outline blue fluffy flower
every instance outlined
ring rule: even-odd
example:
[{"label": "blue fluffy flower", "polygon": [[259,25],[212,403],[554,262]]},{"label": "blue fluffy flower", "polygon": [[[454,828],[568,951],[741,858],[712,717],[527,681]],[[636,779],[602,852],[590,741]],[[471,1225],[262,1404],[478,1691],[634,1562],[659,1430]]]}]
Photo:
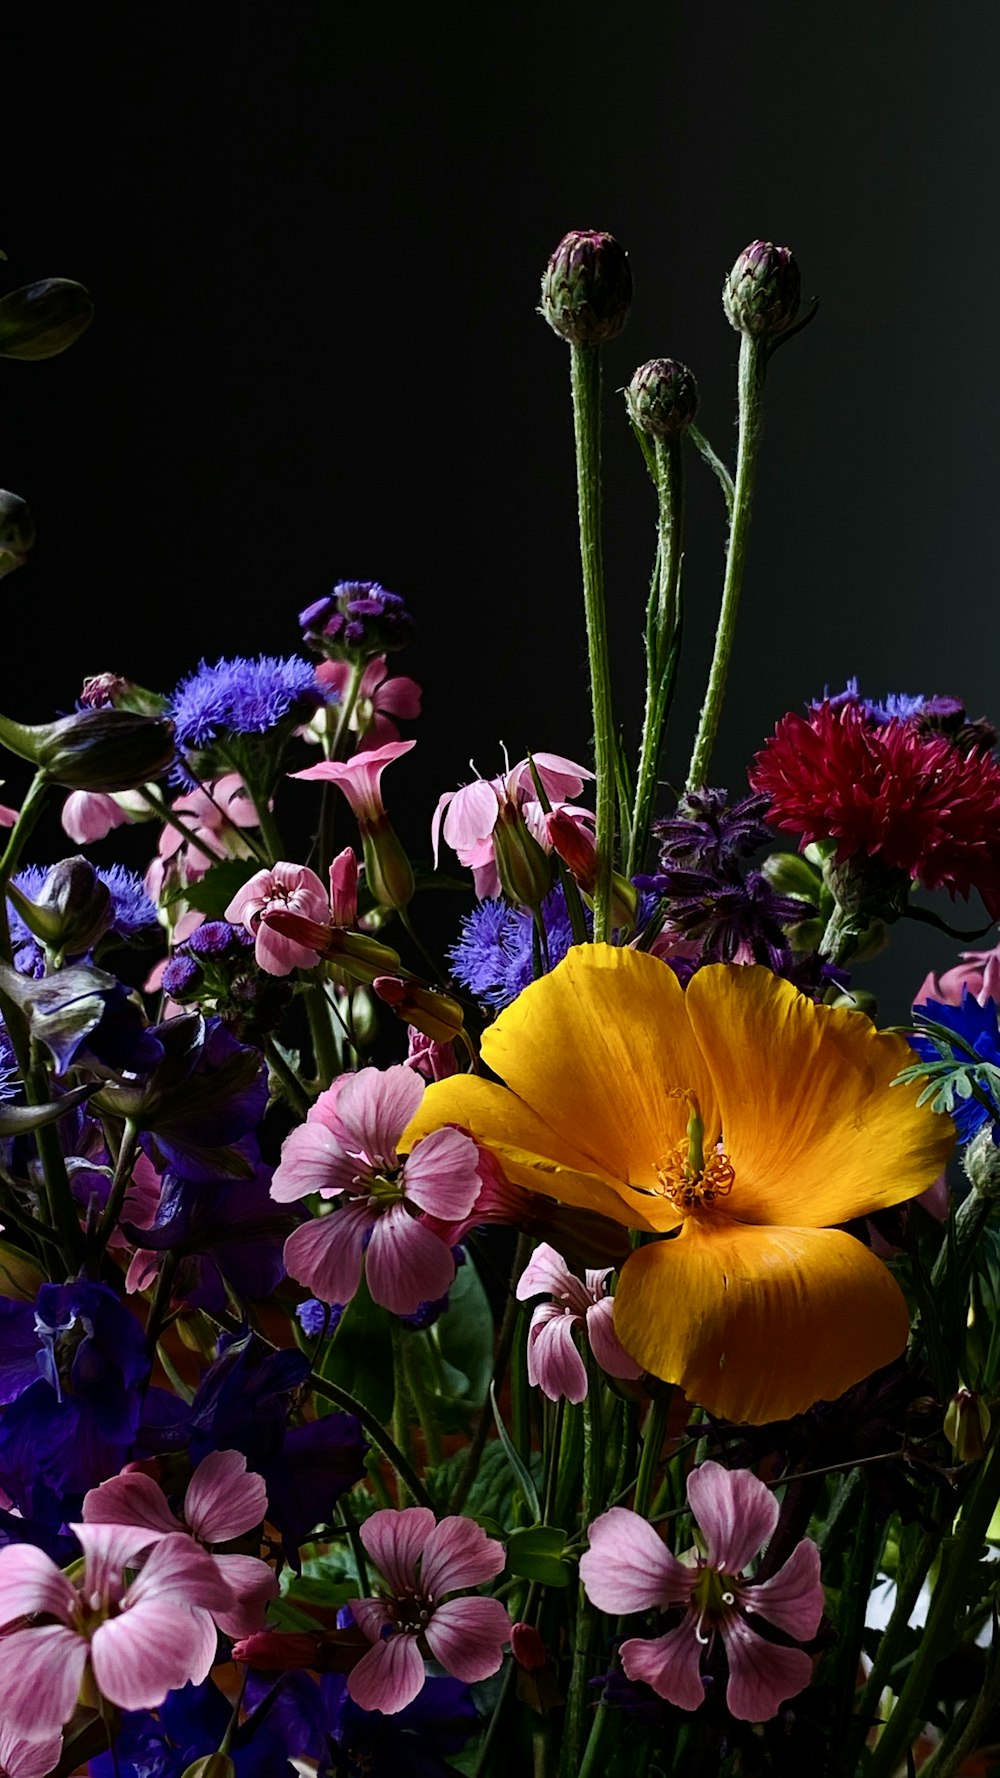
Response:
[{"label": "blue fluffy flower", "polygon": [[[534,978],[534,932],[531,914],[511,906],[503,900],[486,900],[461,920],[460,938],[448,953],[455,979],[483,1003],[499,1009],[509,1004]],[[574,941],[563,892],[558,886],[548,894],[540,907],[546,934],[550,967],[561,961]]]},{"label": "blue fluffy flower", "polygon": [[222,659],[210,666],[203,660],[196,671],[180,682],[169,699],[167,714],[174,723],[178,747],[202,749],[230,735],[264,734],[276,728],[290,714],[300,715],[304,722],[324,697],[317,683],[313,664],[299,657],[260,656],[253,658]]}]

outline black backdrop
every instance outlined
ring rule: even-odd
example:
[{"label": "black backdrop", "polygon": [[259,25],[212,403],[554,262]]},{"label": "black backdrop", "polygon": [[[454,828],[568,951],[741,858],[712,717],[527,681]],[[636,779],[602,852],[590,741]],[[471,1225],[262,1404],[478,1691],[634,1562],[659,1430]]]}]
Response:
[{"label": "black backdrop", "polygon": [[[5,656],[0,709],[31,722],[71,707],[84,674],[110,668],[167,690],[203,656],[297,650],[296,612],[341,578],[376,578],[406,597],[420,625],[401,665],[426,687],[419,748],[392,772],[398,826],[422,852],[437,792],[532,746],[586,758],[588,742],[566,350],[535,313],[544,259],[569,227],[608,228],[629,251],[637,290],[630,325],[606,353],[607,568],[619,712],[635,729],[640,711],[642,615],[653,541],[652,495],[616,393],[646,357],[673,354],[693,367],[701,388],[700,424],[722,453],[733,451],[737,338],[720,311],[720,280],[743,244],[760,235],[793,247],[819,318],[775,360],[734,678],[711,777],[741,789],[747,760],[781,713],[858,672],[864,689],[957,693],[973,713],[1000,719],[994,635],[998,384],[997,88],[1000,13],[991,0],[845,0],[826,6],[709,0],[464,7],[305,1],[276,8],[181,4],[7,9],[0,111],[2,289],[54,274],[81,279],[95,296],[95,324],[67,355],[42,364],[0,363],[0,482],[29,500],[40,534],[29,564],[3,583]],[[692,464],[686,567],[688,639],[665,771],[682,779],[708,664],[722,562],[722,502],[708,472]],[[916,974],[952,958],[951,941],[904,928],[866,978],[899,1017]],[[957,923],[982,924],[978,902]]]}]

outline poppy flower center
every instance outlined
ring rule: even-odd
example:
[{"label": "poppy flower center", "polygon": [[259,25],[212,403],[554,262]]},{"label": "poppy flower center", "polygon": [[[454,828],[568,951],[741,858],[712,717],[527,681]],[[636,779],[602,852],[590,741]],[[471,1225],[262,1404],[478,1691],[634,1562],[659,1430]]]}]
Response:
[{"label": "poppy flower center", "polygon": [[735,1171],[729,1158],[719,1146],[705,1155],[704,1126],[696,1097],[689,1089],[678,1089],[672,1096],[686,1098],[690,1108],[687,1136],[657,1161],[656,1171],[662,1193],[680,1211],[691,1211],[703,1206],[712,1206],[719,1198],[728,1196],[735,1181]]}]

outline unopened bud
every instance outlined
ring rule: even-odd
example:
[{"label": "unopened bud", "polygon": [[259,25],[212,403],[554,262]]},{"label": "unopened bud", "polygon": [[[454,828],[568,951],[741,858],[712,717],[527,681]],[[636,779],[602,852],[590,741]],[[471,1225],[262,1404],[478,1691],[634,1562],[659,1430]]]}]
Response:
[{"label": "unopened bud", "polygon": [[981,1461],[985,1452],[991,1425],[991,1416],[988,1407],[979,1395],[963,1387],[950,1400],[944,1418],[944,1433],[960,1462],[967,1463]]},{"label": "unopened bud", "polygon": [[411,864],[393,828],[384,815],[370,822],[361,824],[366,887],[376,903],[385,908],[396,909],[405,908],[414,895],[415,883]]},{"label": "unopened bud", "polygon": [[801,292],[800,271],[790,249],[759,240],[751,243],[739,256],[726,279],[723,288],[723,307],[730,324],[738,331],[756,338],[772,337],[783,333],[792,324],[799,307]]},{"label": "unopened bud", "polygon": [[332,923],[338,927],[352,927],[357,920],[358,904],[358,862],[352,847],[346,847],[333,859],[329,870]]},{"label": "unopened bud", "polygon": [[452,1040],[463,1027],[463,1012],[458,1002],[446,994],[426,988],[407,979],[395,976],[377,976],[373,984],[374,991],[380,1000],[392,1007],[399,1017],[426,1036],[441,1043]]},{"label": "unopened bud", "polygon": [[0,299],[0,356],[24,360],[42,360],[62,353],[77,340],[92,322],[94,311],[92,299],[84,286],[72,280],[53,278],[38,281],[14,291]]},{"label": "unopened bud", "polygon": [[626,390],[626,403],[629,414],[635,425],[651,436],[663,439],[677,438],[694,419],[698,405],[698,387],[693,373],[679,361],[664,358],[648,361],[636,370]]},{"label": "unopened bud", "polygon": [[[564,809],[554,809],[545,816],[546,829],[554,850],[570,870],[579,887],[588,898],[593,896],[596,883],[596,846],[591,832]],[[611,921],[613,930],[631,932],[634,926],[638,903],[638,891],[621,873],[613,872],[611,878]]]},{"label": "unopened bud", "polygon": [[114,913],[113,897],[106,884],[102,882],[91,862],[81,854],[62,860],[50,869],[35,900],[31,902],[13,882],[8,885],[7,894],[33,936],[51,950],[70,955],[80,955],[91,950],[110,927]]},{"label": "unopened bud", "polygon": [[966,1147],[962,1156],[962,1165],[975,1193],[982,1198],[993,1201],[1000,1199],[1000,1147],[997,1142],[998,1126],[987,1122],[976,1133]]},{"label": "unopened bud", "polygon": [[538,909],[553,885],[553,865],[550,857],[532,834],[517,808],[511,802],[501,802],[493,832],[494,856],[503,895],[512,905]]},{"label": "unopened bud", "polygon": [[0,743],[44,772],[51,781],[69,789],[113,793],[135,789],[160,775],[172,762],[175,752],[173,723],[108,707],[84,710],[45,725],[24,725],[0,716]]},{"label": "unopened bud", "polygon": [[26,502],[15,494],[6,490],[0,490],[0,579],[23,565],[36,536],[34,523]]},{"label": "unopened bud", "polygon": [[556,333],[572,344],[599,345],[617,336],[625,326],[634,290],[627,254],[614,237],[605,232],[583,230],[567,232],[550,257],[542,280],[540,312]]},{"label": "unopened bud", "polygon": [[180,1778],[236,1778],[236,1768],[233,1761],[227,1754],[216,1752],[197,1759],[185,1768]]},{"label": "unopened bud", "polygon": [[519,1666],[529,1672],[538,1671],[548,1663],[550,1657],[544,1641],[538,1630],[531,1624],[521,1621],[513,1624],[510,1639],[511,1653]]}]

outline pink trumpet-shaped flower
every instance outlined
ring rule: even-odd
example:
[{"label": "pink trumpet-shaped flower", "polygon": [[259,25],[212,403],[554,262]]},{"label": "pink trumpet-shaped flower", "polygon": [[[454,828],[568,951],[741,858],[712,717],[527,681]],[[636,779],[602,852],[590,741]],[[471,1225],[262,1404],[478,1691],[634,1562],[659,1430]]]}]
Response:
[{"label": "pink trumpet-shaped flower", "polygon": [[420,1693],[425,1680],[424,1657],[435,1659],[452,1677],[470,1685],[498,1671],[512,1627],[507,1610],[498,1599],[480,1596],[451,1597],[447,1596],[495,1578],[505,1566],[503,1544],[489,1537],[474,1521],[453,1515],[437,1523],[430,1508],[415,1508],[377,1510],[360,1526],[360,1538],[385,1581],[381,1596],[349,1601],[354,1620],[373,1645],[347,1675],[347,1691],[360,1708],[395,1715]]},{"label": "pink trumpet-shaped flower", "polygon": [[564,1397],[575,1404],[586,1398],[588,1383],[586,1366],[574,1341],[574,1329],[582,1326],[594,1357],[602,1369],[615,1378],[638,1379],[643,1370],[624,1350],[613,1329],[613,1298],[607,1294],[607,1282],[614,1269],[587,1270],[584,1283],[571,1272],[561,1254],[544,1242],[533,1253],[518,1282],[515,1295],[520,1302],[545,1292],[552,1299],[535,1307],[529,1328],[527,1346],[527,1373],[530,1386],[537,1386],[551,1401]]},{"label": "pink trumpet-shaped flower", "polygon": [[[187,1488],[179,1518],[175,1516],[160,1485],[151,1477],[139,1471],[126,1471],[89,1491],[82,1502],[85,1523],[118,1525],[145,1529],[153,1542],[184,1531],[205,1547],[229,1542],[259,1527],[267,1510],[267,1494],[263,1477],[247,1470],[246,1457],[236,1450],[210,1452],[198,1465]],[[253,1555],[223,1552],[211,1555],[219,1573],[232,1589],[237,1606],[213,1611],[217,1626],[232,1638],[250,1635],[263,1627],[267,1602],[279,1592],[278,1581],[267,1563]]]},{"label": "pink trumpet-shaped flower", "polygon": [[284,1261],[287,1273],[327,1304],[347,1304],[358,1289],[363,1263],[372,1299],[396,1314],[413,1314],[422,1303],[443,1297],[455,1277],[455,1261],[449,1243],[426,1224],[421,1212],[449,1223],[469,1213],[480,1191],[479,1152],[472,1139],[449,1127],[431,1134],[403,1161],[395,1146],[422,1101],[426,1083],[405,1063],[381,1070],[371,1067],[341,1077],[312,1105],[305,1124],[289,1133],[271,1183],[271,1197],[287,1203],[316,1192],[343,1200],[338,1210],[299,1226],[285,1242]]},{"label": "pink trumpet-shaped flower", "polygon": [[326,781],[336,784],[344,793],[363,833],[368,827],[377,826],[386,813],[381,790],[381,775],[386,766],[409,752],[416,744],[414,738],[406,741],[387,742],[378,747],[369,749],[344,762],[326,760],[306,769],[289,774],[292,778],[310,781]]},{"label": "pink trumpet-shaped flower", "polygon": [[810,1681],[813,1663],[804,1650],[764,1640],[749,1624],[747,1613],[802,1641],[815,1636],[825,1609],[818,1548],[810,1538],[800,1541],[780,1570],[762,1583],[747,1582],[742,1570],[773,1534],[779,1515],[778,1504],[765,1484],[747,1470],[730,1471],[709,1460],[688,1475],[687,1498],[706,1547],[692,1567],[672,1556],[647,1520],[624,1508],[610,1508],[589,1527],[589,1548],[580,1561],[580,1576],[588,1598],[601,1610],[616,1615],[682,1606],[682,1621],[659,1638],[625,1640],[620,1649],[625,1675],[648,1684],[661,1696],[686,1711],[698,1708],[704,1696],[700,1662],[717,1634],[721,1636],[728,1663],[727,1707],[734,1717],[757,1724],[771,1719],[783,1701],[803,1690]]},{"label": "pink trumpet-shaped flower", "polygon": [[330,902],[320,879],[310,868],[286,862],[279,862],[256,873],[237,893],[225,910],[224,918],[232,924],[242,924],[255,939],[255,958],[262,970],[274,976],[287,976],[295,967],[312,968],[320,961],[317,953],[268,925],[265,917],[272,909],[282,908],[319,923],[330,920]]},{"label": "pink trumpet-shaped flower", "polygon": [[[442,836],[465,867],[472,870],[476,896],[482,900],[500,895],[500,881],[495,858],[494,831],[504,805],[520,814],[533,837],[547,852],[552,849],[544,812],[538,800],[529,762],[525,758],[504,776],[488,780],[481,779],[440,796],[432,821],[431,834],[435,868],[438,860],[439,841]],[[579,795],[585,781],[595,775],[586,768],[555,754],[535,753],[534,764],[552,807],[560,807],[581,824],[593,823],[593,813],[569,804],[564,799]]]},{"label": "pink trumpet-shaped flower", "polygon": [[[0,1631],[18,1623],[3,1636],[4,1674],[0,1718],[8,1735],[37,1741],[58,1736],[73,1713],[88,1669],[98,1693],[112,1704],[126,1710],[156,1708],[172,1689],[205,1679],[216,1657],[217,1634],[212,1612],[235,1607],[233,1592],[211,1556],[185,1533],[167,1535],[152,1548],[148,1529],[113,1525],[74,1524],[71,1528],[84,1549],[83,1572],[74,1582],[37,1546],[13,1543],[0,1550]],[[49,1621],[21,1626],[19,1621],[38,1616]]]}]

